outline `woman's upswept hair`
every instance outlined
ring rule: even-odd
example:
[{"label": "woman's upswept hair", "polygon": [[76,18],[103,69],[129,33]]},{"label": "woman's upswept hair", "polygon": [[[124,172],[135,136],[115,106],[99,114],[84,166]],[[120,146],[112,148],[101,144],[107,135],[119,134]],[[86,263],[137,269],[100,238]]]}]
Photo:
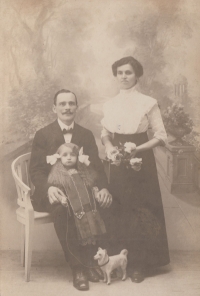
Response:
[{"label": "woman's upswept hair", "polygon": [[117,68],[124,65],[129,64],[131,65],[134,71],[137,78],[141,77],[143,74],[143,68],[139,61],[138,61],[131,56],[127,56],[129,57],[125,57],[115,62],[112,66],[112,71],[114,76],[116,77],[117,75]]}]

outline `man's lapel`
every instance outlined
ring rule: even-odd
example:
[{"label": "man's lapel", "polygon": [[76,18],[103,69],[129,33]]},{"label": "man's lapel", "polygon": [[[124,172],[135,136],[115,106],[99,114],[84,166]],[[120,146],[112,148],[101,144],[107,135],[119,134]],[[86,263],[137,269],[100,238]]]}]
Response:
[{"label": "man's lapel", "polygon": [[55,153],[55,152],[60,146],[61,145],[65,143],[64,136],[60,127],[57,120],[53,123],[52,128],[52,132],[51,130],[52,136],[50,138],[52,139],[51,144],[51,148],[50,148],[53,153]]},{"label": "man's lapel", "polygon": [[82,136],[79,131],[79,127],[74,121],[74,127],[72,135],[71,143],[73,143],[79,146],[80,147],[81,140],[81,136]]}]

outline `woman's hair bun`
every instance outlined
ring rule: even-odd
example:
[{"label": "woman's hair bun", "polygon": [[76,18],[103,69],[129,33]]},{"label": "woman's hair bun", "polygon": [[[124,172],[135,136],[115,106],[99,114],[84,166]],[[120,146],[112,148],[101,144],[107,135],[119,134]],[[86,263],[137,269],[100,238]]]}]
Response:
[{"label": "woman's hair bun", "polygon": [[138,61],[134,58],[132,56],[128,56],[116,61],[112,66],[112,71],[114,76],[117,76],[117,68],[124,65],[129,64],[131,65],[134,71],[136,76],[137,76],[137,78],[141,77],[143,74],[143,68],[139,61]]}]

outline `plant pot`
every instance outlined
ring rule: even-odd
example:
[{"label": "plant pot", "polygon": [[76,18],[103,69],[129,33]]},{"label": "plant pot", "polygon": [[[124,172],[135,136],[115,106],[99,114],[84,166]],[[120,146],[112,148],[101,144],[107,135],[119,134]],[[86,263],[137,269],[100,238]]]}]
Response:
[{"label": "plant pot", "polygon": [[184,136],[189,133],[190,133],[190,131],[185,129],[186,128],[178,127],[176,127],[168,129],[169,133],[177,139],[169,143],[172,145],[177,146],[181,146],[186,145],[186,146],[190,145],[186,142],[182,140],[183,136]]}]

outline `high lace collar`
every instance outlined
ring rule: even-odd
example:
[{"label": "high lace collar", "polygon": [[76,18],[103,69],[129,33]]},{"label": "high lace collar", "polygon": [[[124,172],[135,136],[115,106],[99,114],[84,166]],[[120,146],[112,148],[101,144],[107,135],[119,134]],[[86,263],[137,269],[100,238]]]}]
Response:
[{"label": "high lace collar", "polygon": [[135,85],[131,88],[127,89],[120,89],[120,94],[123,95],[127,95],[136,91],[137,91],[137,84]]}]

